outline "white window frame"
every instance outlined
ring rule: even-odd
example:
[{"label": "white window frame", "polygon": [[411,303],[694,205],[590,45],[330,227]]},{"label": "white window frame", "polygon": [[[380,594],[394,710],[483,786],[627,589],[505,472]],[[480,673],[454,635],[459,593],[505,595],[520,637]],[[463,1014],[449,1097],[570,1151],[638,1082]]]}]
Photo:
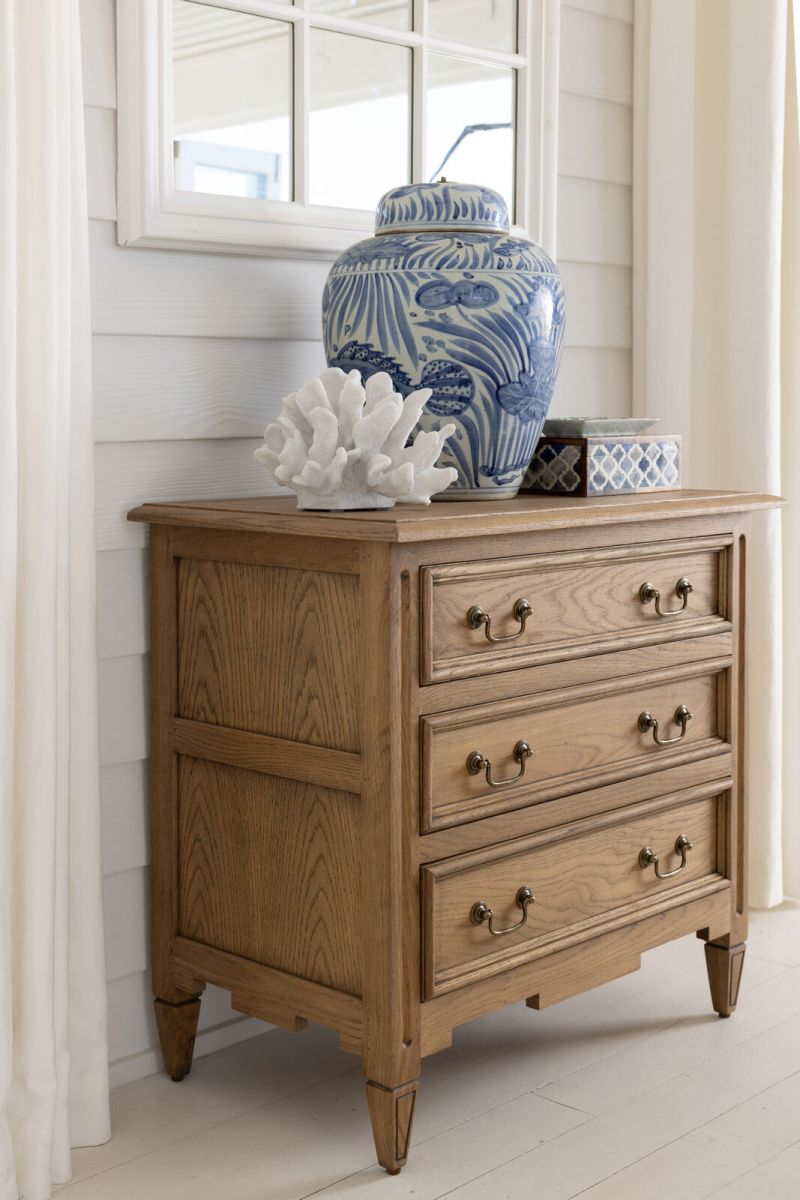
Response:
[{"label": "white window frame", "polygon": [[212,0],[215,6],[288,21],[294,26],[294,73],[298,99],[294,135],[295,201],[275,201],[175,191],[173,183],[171,0],[117,0],[118,159],[118,244],[321,258],[330,258],[373,230],[373,213],[312,205],[305,202],[308,190],[309,32],[312,26],[410,47],[412,54],[412,181],[424,180],[425,136],[423,113],[427,51],[443,52],[517,70],[515,198],[518,228],[523,228],[546,249],[555,250],[555,230],[559,23],[559,0],[518,0],[520,54],[485,50],[427,37],[427,0],[413,0],[414,30],[398,30],[313,11],[310,0],[296,0],[293,6],[265,0]]}]

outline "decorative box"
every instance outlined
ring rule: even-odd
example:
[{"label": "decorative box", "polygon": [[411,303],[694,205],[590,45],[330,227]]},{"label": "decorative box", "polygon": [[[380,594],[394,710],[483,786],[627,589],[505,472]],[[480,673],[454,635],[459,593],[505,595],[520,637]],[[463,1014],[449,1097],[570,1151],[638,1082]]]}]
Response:
[{"label": "decorative box", "polygon": [[680,462],[681,440],[679,435],[640,434],[630,436],[614,435],[580,437],[576,438],[545,436],[539,440],[522,486],[522,491],[549,494],[567,494],[584,497],[643,492],[680,488]]}]

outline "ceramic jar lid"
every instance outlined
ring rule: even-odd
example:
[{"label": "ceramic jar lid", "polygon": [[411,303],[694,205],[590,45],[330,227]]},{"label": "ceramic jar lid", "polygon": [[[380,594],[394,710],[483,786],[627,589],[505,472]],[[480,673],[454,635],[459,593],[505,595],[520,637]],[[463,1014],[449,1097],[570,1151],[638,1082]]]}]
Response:
[{"label": "ceramic jar lid", "polygon": [[381,198],[377,208],[375,227],[376,235],[392,232],[452,231],[456,233],[481,230],[505,233],[509,232],[509,219],[507,207],[502,197],[491,189],[474,185],[441,180],[434,183],[423,183],[392,189]]}]

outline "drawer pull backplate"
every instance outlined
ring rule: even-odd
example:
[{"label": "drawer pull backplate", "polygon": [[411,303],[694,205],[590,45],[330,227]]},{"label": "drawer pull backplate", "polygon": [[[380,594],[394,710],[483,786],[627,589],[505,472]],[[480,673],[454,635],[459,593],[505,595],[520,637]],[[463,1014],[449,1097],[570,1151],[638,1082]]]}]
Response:
[{"label": "drawer pull backplate", "polygon": [[486,780],[491,788],[503,788],[516,782],[524,776],[527,759],[533,754],[532,748],[527,741],[522,740],[516,743],[513,754],[514,759],[520,764],[520,768],[516,775],[503,779],[496,780],[492,776],[492,761],[479,751],[472,751],[467,758],[467,769],[470,775],[476,775],[485,770]]},{"label": "drawer pull backplate", "polygon": [[649,847],[644,847],[640,852],[638,860],[640,868],[644,869],[652,864],[655,870],[655,874],[658,879],[666,879],[676,876],[687,866],[687,854],[693,847],[688,835],[682,834],[677,839],[675,843],[675,852],[679,854],[681,858],[680,865],[671,871],[661,872],[659,868],[659,856]]},{"label": "drawer pull backplate", "polygon": [[516,602],[513,609],[513,616],[519,623],[519,629],[511,634],[501,635],[494,635],[491,631],[491,616],[478,605],[474,605],[467,611],[467,623],[470,628],[476,630],[483,626],[486,639],[494,644],[514,641],[524,633],[527,618],[532,615],[532,608],[528,600],[520,597]]},{"label": "drawer pull backplate", "polygon": [[654,601],[656,614],[661,617],[669,617],[677,615],[687,610],[689,595],[694,589],[687,577],[680,577],[675,586],[675,591],[678,597],[682,599],[682,603],[680,607],[672,609],[662,609],[661,604],[661,592],[649,582],[642,583],[639,592],[640,601],[644,605]]},{"label": "drawer pull backplate", "polygon": [[527,923],[529,905],[536,901],[530,887],[526,885],[519,889],[514,902],[522,911],[522,919],[513,925],[505,928],[498,929],[494,927],[494,917],[492,909],[483,901],[475,902],[470,911],[470,920],[473,925],[480,925],[488,921],[489,933],[495,936],[500,936],[520,930]]},{"label": "drawer pull backplate", "polygon": [[638,728],[642,734],[652,730],[654,742],[660,746],[667,746],[681,741],[687,733],[688,722],[692,719],[692,714],[686,705],[681,705],[675,710],[674,719],[675,723],[680,726],[679,734],[670,738],[663,738],[659,736],[659,722],[649,710],[641,712],[638,719]]}]

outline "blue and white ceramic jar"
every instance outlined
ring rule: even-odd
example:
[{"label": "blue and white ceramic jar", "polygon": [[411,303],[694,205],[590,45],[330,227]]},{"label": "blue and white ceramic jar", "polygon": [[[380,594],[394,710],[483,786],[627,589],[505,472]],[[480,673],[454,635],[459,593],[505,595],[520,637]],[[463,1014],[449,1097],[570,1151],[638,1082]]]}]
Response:
[{"label": "blue and white ceramic jar", "polygon": [[457,425],[438,462],[456,467],[459,479],[437,499],[506,498],[516,494],[534,451],[553,394],[564,332],[564,293],[556,266],[543,250],[524,237],[510,235],[508,213],[503,199],[491,189],[444,181],[408,186],[388,191],[377,208],[376,235],[345,250],[330,271],[323,297],[324,340],[328,364],[361,371],[363,376],[386,370],[402,395],[422,386],[433,390],[419,426],[431,430],[450,420]]}]

